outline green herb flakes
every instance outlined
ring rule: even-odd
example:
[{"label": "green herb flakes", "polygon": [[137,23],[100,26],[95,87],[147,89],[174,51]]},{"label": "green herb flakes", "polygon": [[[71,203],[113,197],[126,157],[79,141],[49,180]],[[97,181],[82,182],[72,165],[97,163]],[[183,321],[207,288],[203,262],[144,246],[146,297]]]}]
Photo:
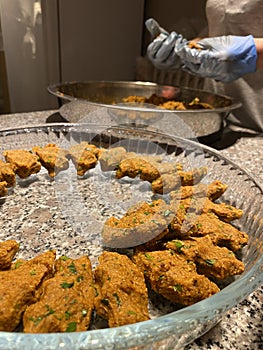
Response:
[{"label": "green herb flakes", "polygon": [[85,278],[81,275],[77,277],[76,281],[79,282],[83,281],[84,279]]},{"label": "green herb flakes", "polygon": [[182,292],[182,286],[179,284],[177,284],[173,286],[174,291],[177,292]]},{"label": "green herb flakes", "polygon": [[184,246],[184,245],[181,241],[177,241],[173,240],[172,242],[175,246],[177,248],[178,252],[181,252],[181,250]]},{"label": "green herb flakes", "polygon": [[46,317],[47,316],[55,313],[55,309],[54,311],[50,306],[46,304],[45,306],[47,310],[47,313],[43,316]]},{"label": "green herb flakes", "polygon": [[149,253],[145,253],[145,257],[149,260],[152,260],[153,258]]},{"label": "green herb flakes", "polygon": [[64,255],[65,256],[61,256],[60,259],[64,261],[68,260],[70,258],[68,257]]},{"label": "green herb flakes", "polygon": [[33,322],[36,327],[42,320],[42,317],[40,316],[36,316],[38,317],[29,317],[28,319]]},{"label": "green herb flakes", "polygon": [[77,272],[76,268],[74,263],[72,262],[68,267],[68,268],[72,274],[76,274]]},{"label": "green herb flakes", "polygon": [[17,261],[14,266],[15,269],[19,268],[23,263],[22,261]]},{"label": "green herb flakes", "polygon": [[102,304],[104,304],[105,306],[109,306],[109,300],[107,299],[103,299],[101,300]]},{"label": "green herb flakes", "polygon": [[213,266],[215,264],[216,260],[214,259],[206,259],[205,261],[207,265]]},{"label": "green herb flakes", "polygon": [[72,288],[74,286],[74,282],[69,283],[65,282],[63,282],[62,284],[61,282],[61,287],[64,289],[68,288]]},{"label": "green herb flakes", "polygon": [[71,316],[71,314],[68,310],[67,312],[66,310],[65,315],[66,320],[68,320]]},{"label": "green herb flakes", "polygon": [[116,304],[119,306],[121,306],[121,301],[117,293],[113,293],[113,297],[114,296],[116,300]]},{"label": "green herb flakes", "polygon": [[127,316],[128,315],[136,316],[138,314],[136,312],[132,310],[128,310],[127,312]]},{"label": "green herb flakes", "polygon": [[66,332],[75,332],[77,328],[77,323],[75,322],[72,322],[68,323],[66,330]]}]

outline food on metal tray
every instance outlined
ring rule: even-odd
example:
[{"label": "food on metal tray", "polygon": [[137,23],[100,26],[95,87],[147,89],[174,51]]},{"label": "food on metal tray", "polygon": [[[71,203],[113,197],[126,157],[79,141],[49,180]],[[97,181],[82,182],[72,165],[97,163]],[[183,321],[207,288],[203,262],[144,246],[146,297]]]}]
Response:
[{"label": "food on metal tray", "polygon": [[18,149],[16,150],[5,150],[4,155],[6,162],[11,163],[14,171],[20,178],[24,179],[28,177],[32,174],[35,174],[39,172],[41,168],[41,164],[37,155],[27,150]]},{"label": "food on metal tray", "polygon": [[193,99],[188,105],[190,109],[212,109],[213,107],[208,103],[203,102],[197,97]]},{"label": "food on metal tray", "polygon": [[158,106],[158,107],[168,110],[186,110],[187,108],[183,102],[175,101],[168,101],[163,103],[159,105]]},{"label": "food on metal tray", "polygon": [[77,170],[77,174],[80,176],[84,176],[87,171],[95,167],[97,163],[101,153],[101,149],[100,149],[93,145],[83,141],[81,143],[74,145],[70,147],[69,152],[71,158]]},{"label": "food on metal tray", "polygon": [[142,96],[131,95],[131,96],[126,97],[122,98],[122,101],[126,103],[146,103],[147,99],[146,97]]},{"label": "food on metal tray", "polygon": [[22,316],[27,306],[36,301],[36,294],[42,283],[52,273],[55,256],[53,252],[42,253],[42,256],[35,259],[34,258],[20,265],[15,269],[0,271],[0,331],[13,331],[19,325]]},{"label": "food on metal tray", "polygon": [[170,110],[177,110],[200,109],[213,109],[213,106],[211,104],[204,102],[201,101],[200,98],[196,97],[191,101],[189,102],[181,101],[177,101],[173,99],[169,99],[162,96],[158,96],[157,94],[153,94],[149,97],[132,95],[127,97],[122,98],[123,103],[130,103],[143,104],[152,104],[159,107],[160,108]]},{"label": "food on metal tray", "polygon": [[27,307],[23,317],[24,333],[39,333],[62,332],[68,332],[83,331],[87,330],[89,326],[94,305],[93,277],[90,260],[86,255],[74,260],[63,256],[55,261],[55,272],[53,277],[43,282],[39,292],[39,298],[35,303]]},{"label": "food on metal tray", "polygon": [[105,250],[99,258],[99,263],[95,270],[95,288],[96,290],[95,305],[97,313],[108,321],[109,327],[115,327],[147,320],[149,319],[148,306],[148,294],[143,274],[135,264],[125,255],[114,252],[106,252]]},{"label": "food on metal tray", "polygon": [[50,177],[53,177],[59,173],[59,172],[67,169],[69,165],[69,162],[67,158],[69,152],[57,146],[56,144],[50,143],[43,147],[39,146],[36,146],[32,148],[33,152],[36,153],[39,158],[40,163],[41,162],[42,166],[46,168]]},{"label": "food on metal tray", "polygon": [[187,306],[207,298],[220,291],[219,287],[213,282],[203,275],[198,274],[195,263],[192,260],[188,261],[185,258],[171,250],[165,250],[161,251],[143,252],[138,252],[133,256],[133,260],[138,267],[144,272],[146,279],[150,284],[152,289],[174,303],[178,303]]},{"label": "food on metal tray", "polygon": [[6,240],[8,241],[0,242],[0,271],[10,269],[12,262],[13,259],[19,249],[19,244],[14,240]]}]

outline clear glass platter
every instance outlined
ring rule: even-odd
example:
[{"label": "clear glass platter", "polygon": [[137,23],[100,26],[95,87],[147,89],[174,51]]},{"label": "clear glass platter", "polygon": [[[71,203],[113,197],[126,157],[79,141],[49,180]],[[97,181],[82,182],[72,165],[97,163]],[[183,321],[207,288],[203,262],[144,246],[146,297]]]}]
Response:
[{"label": "clear glass platter", "polygon": [[[223,201],[243,210],[244,214],[238,222],[238,227],[249,234],[249,242],[242,252],[242,260],[245,265],[245,272],[216,294],[194,305],[179,309],[170,303],[160,303],[160,299],[153,299],[149,305],[152,320],[115,328],[107,328],[95,319],[89,331],[76,333],[26,334],[19,332],[0,332],[0,349],[46,349],[127,349],[137,347],[144,349],[180,349],[213,327],[227,311],[255,290],[263,282],[263,228],[262,221],[263,199],[261,186],[251,175],[215,150],[196,142],[160,133],[125,127],[90,124],[47,124],[38,126],[0,131],[0,142],[1,154],[8,149],[30,149],[37,145],[44,146],[49,143],[54,143],[66,149],[82,141],[87,141],[103,148],[121,146],[130,151],[145,155],[154,155],[168,161],[181,163],[186,170],[202,166],[208,166],[208,172],[203,181],[208,183],[218,179],[229,186],[222,198]],[[37,174],[25,179],[17,179],[17,185],[11,188],[6,196],[0,199],[1,223],[0,241],[14,239],[20,243],[20,249],[16,258],[29,259],[46,250],[56,250],[58,256],[67,255],[73,258],[88,254],[94,268],[98,257],[104,249],[101,238],[101,231],[104,221],[111,216],[121,216],[134,204],[139,200],[152,200],[153,194],[148,184],[138,179],[116,179],[113,171],[103,172],[99,165],[79,178],[72,163],[67,170],[60,173],[52,180],[44,168]]]}]

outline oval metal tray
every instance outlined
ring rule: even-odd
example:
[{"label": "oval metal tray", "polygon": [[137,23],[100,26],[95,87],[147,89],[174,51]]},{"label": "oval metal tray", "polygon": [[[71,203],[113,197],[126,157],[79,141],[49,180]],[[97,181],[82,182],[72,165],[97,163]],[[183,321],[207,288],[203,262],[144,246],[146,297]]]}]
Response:
[{"label": "oval metal tray", "polygon": [[[59,99],[60,104],[64,104],[60,110],[61,115],[70,122],[79,122],[84,119],[87,123],[93,121],[85,118],[91,118],[95,122],[94,111],[103,109],[109,113],[107,124],[116,124],[150,125],[159,131],[166,133],[172,133],[179,136],[189,138],[198,138],[213,134],[221,130],[223,122],[232,111],[240,107],[241,103],[230,97],[216,94],[206,91],[185,87],[161,85],[151,82],[129,81],[94,81],[80,82],[65,82],[58,84],[50,85],[47,90]],[[171,111],[173,110],[161,110],[152,105],[151,109],[149,104],[144,108],[139,106],[133,107],[130,103],[124,104],[122,98],[135,95],[149,97],[153,94],[160,96],[165,96],[169,95],[173,99],[189,103],[197,97],[203,102],[213,105],[213,109],[202,109],[198,110],[194,109]],[[178,129],[178,123],[186,125],[187,128],[182,128],[181,133]],[[64,105],[68,102],[72,103]]]}]

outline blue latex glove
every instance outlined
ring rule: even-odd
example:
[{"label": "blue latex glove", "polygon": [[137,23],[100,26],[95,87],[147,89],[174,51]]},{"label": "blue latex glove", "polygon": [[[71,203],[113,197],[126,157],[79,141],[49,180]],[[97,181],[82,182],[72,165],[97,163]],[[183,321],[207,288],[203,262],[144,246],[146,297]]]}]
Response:
[{"label": "blue latex glove", "polygon": [[176,32],[171,32],[170,34],[157,23],[154,19],[150,18],[145,23],[148,30],[151,34],[154,39],[148,46],[147,51],[148,57],[155,67],[162,70],[176,71],[181,65],[181,58],[177,55],[177,51],[183,46],[187,44],[187,40],[183,38],[181,34],[177,34]]},{"label": "blue latex glove", "polygon": [[193,74],[198,76],[211,78],[225,83],[233,81],[248,73],[255,72],[256,70],[257,53],[253,37],[252,35],[246,36],[230,36],[224,36],[202,39],[196,43],[201,49],[188,47],[190,46],[185,46],[177,52],[181,59],[183,64],[183,69]]}]

